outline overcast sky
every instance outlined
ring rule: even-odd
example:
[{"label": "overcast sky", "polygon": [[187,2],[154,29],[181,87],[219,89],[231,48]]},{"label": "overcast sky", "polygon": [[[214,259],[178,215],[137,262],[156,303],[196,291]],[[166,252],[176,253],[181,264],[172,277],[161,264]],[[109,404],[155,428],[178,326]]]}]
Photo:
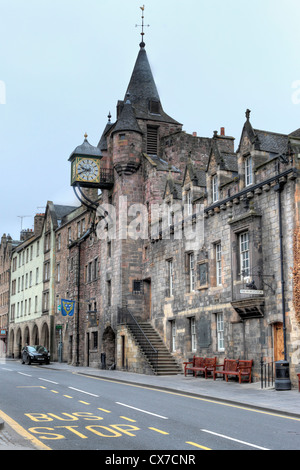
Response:
[{"label": "overcast sky", "polygon": [[141,12],[139,7],[145,4],[145,33],[146,49],[164,110],[182,124],[187,133],[197,132],[199,136],[212,137],[213,131],[225,127],[227,135],[235,137],[235,147],[238,146],[247,108],[251,109],[251,122],[254,128],[289,134],[300,127],[300,27],[300,0],[183,0],[0,0],[0,147],[1,169],[0,235],[9,233],[15,239],[19,238],[21,223],[19,216],[31,216],[23,219],[23,229],[32,228],[35,213],[42,212],[48,200],[58,204],[77,204],[70,182],[70,165],[67,159],[76,146],[82,143],[86,131],[90,144],[97,145],[107,121],[109,111],[115,121],[117,101],[124,97],[139,49],[140,36]]}]

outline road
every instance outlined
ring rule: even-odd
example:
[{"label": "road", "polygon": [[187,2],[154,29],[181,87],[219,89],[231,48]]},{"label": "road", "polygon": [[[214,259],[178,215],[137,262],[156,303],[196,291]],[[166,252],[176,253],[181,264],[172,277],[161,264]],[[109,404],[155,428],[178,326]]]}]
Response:
[{"label": "road", "polygon": [[154,459],[159,459],[160,451],[172,450],[173,458],[193,459],[193,454],[200,450],[300,450],[300,419],[223,403],[181,393],[151,389],[144,386],[120,383],[101,378],[81,375],[34,365],[29,366],[13,361],[0,365],[0,416],[30,443],[39,449],[64,450],[82,450],[133,451],[151,451],[149,455],[153,455],[153,464],[164,464]]}]

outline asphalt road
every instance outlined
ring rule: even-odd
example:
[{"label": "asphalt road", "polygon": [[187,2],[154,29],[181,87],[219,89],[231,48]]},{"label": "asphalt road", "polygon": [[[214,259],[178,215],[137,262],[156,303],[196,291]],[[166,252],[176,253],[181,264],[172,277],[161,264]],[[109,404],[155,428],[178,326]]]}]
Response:
[{"label": "asphalt road", "polygon": [[155,390],[142,386],[120,383],[101,378],[86,376],[35,366],[29,366],[16,362],[0,365],[0,417],[31,445],[39,449],[64,450],[87,450],[126,451],[134,455],[134,451],[151,451],[153,465],[162,464],[160,451],[173,451],[173,459],[193,459],[193,454],[200,450],[300,450],[300,419],[223,403],[218,403],[212,400],[169,391]]}]

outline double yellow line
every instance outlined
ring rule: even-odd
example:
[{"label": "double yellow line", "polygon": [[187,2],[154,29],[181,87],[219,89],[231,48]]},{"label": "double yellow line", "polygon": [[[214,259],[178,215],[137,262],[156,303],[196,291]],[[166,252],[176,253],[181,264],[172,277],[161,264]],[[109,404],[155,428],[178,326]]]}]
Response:
[{"label": "double yellow line", "polygon": [[25,439],[27,440],[35,447],[39,450],[52,450],[51,448],[47,446],[42,442],[32,435],[14,420],[10,417],[0,410],[0,418],[4,421],[17,433]]}]

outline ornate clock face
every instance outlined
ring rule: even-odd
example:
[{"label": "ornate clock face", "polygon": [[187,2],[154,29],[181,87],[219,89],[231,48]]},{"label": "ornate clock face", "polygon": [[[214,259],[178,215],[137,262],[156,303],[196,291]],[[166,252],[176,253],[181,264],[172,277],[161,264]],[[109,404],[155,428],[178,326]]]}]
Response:
[{"label": "ornate clock face", "polygon": [[99,176],[99,167],[97,163],[93,160],[92,159],[84,158],[79,161],[77,167],[77,171],[78,179],[85,182],[93,182],[97,180]]}]

